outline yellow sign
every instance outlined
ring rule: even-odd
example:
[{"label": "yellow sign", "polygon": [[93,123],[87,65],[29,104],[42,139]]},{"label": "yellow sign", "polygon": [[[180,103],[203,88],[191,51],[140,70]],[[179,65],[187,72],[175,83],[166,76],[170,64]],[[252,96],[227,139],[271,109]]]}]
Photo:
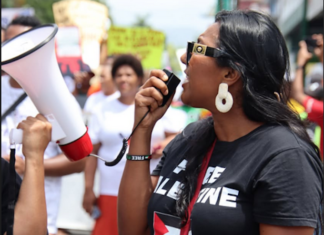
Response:
[{"label": "yellow sign", "polygon": [[142,64],[145,69],[150,69],[155,68],[160,69],[162,66],[161,60],[164,47],[165,35],[161,32],[157,31],[147,28],[141,27],[133,28],[111,27],[108,32],[108,55],[115,54],[113,55],[120,54],[129,53],[137,55],[141,60]]}]

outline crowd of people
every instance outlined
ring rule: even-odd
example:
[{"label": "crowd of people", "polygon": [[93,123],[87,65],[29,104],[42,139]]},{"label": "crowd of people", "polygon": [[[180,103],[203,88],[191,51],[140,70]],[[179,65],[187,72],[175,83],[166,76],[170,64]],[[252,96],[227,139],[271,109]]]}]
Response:
[{"label": "crowd of people", "polygon": [[[311,37],[317,42],[314,51],[309,52],[305,41],[300,41],[294,76],[290,80],[288,51],[284,39],[279,30],[268,16],[254,11],[221,11],[216,16],[215,22],[200,35],[197,42],[188,42],[186,53],[180,59],[186,66],[186,80],[183,85],[181,100],[169,100],[165,106],[160,107],[164,95],[169,93],[165,82],[168,78],[162,70],[152,70],[146,78],[140,59],[134,55],[128,54],[108,56],[100,67],[99,87],[90,86],[89,77],[81,73],[75,74],[71,94],[79,105],[93,145],[93,153],[108,161],[115,159],[123,144],[123,140],[128,138],[136,126],[125,155],[117,166],[107,167],[100,159],[89,157],[76,162],[69,162],[56,143],[50,141],[51,124],[38,111],[17,81],[2,70],[1,87],[1,150],[2,198],[1,235],[13,228],[15,234],[58,234],[57,221],[60,200],[62,176],[84,171],[84,191],[82,207],[91,216],[97,211],[92,235],[110,235],[165,234],[168,230],[172,234],[261,234],[322,235],[323,169],[323,34],[316,34]],[[16,189],[13,227],[5,226],[10,222],[9,177],[10,148],[9,131],[16,127],[24,130],[22,145],[17,145],[15,159]],[[2,32],[2,41],[8,40],[41,24],[37,18],[30,16],[21,16],[14,19]],[[315,55],[322,69],[305,77],[307,62]],[[94,181],[96,171],[100,175],[99,196],[94,191]],[[310,125],[316,125],[319,129],[318,141],[309,131]],[[18,99],[22,100],[10,113],[6,112]],[[304,112],[307,123],[301,121]],[[81,93],[86,99],[77,99]],[[194,109],[197,115],[189,115]],[[295,111],[299,104],[301,111]]]}]

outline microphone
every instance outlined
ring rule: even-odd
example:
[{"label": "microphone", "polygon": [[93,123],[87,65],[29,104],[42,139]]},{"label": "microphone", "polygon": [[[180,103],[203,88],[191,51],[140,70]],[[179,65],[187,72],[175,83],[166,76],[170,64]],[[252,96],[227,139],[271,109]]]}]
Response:
[{"label": "microphone", "polygon": [[[161,91],[160,90],[156,88],[156,89],[160,91],[163,96],[163,102],[161,106],[159,107],[163,107],[175,92],[175,91],[177,87],[180,83],[180,79],[175,75],[171,72],[166,69],[162,69],[167,75],[169,79],[166,81],[164,81],[167,86],[169,91],[167,95],[163,95]],[[101,160],[104,161],[106,166],[113,166],[119,163],[122,158],[124,155],[128,146],[128,141],[131,137],[139,125],[144,119],[146,117],[150,110],[148,110],[144,115],[142,118],[135,127],[128,138],[127,139],[123,138],[123,144],[121,149],[114,161],[109,162],[105,160],[99,156],[91,153],[90,156],[92,156],[96,157]]]}]

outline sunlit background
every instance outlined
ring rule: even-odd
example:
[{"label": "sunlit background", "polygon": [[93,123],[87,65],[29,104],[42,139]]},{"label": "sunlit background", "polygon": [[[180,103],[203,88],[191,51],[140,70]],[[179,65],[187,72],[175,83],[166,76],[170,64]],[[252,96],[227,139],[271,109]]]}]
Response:
[{"label": "sunlit background", "polygon": [[[176,54],[176,50],[184,48],[187,41],[195,40],[202,31],[214,21],[215,14],[222,9],[230,10],[235,9],[252,9],[264,12],[271,15],[286,38],[291,55],[292,62],[294,62],[296,52],[298,48],[298,43],[304,36],[323,31],[323,1],[319,0],[199,0],[160,0],[156,1],[144,0],[91,0],[71,0],[67,1],[47,0],[1,0],[2,12],[2,26],[5,27],[11,19],[20,14],[34,15],[40,19],[42,23],[55,23],[61,27],[74,25],[78,27],[81,34],[82,59],[93,69],[97,68],[102,60],[109,53],[109,29],[114,26],[127,28],[144,27],[163,33],[165,38],[160,55],[160,67],[170,66],[176,73],[181,71]],[[53,3],[58,2],[74,2],[74,4],[87,4],[97,2],[99,6],[95,9],[84,7],[76,7],[71,3],[60,6],[66,11],[55,11]],[[88,25],[78,19],[83,16]],[[96,38],[89,39],[94,33]],[[145,68],[150,70],[150,65],[148,64]]]},{"label": "sunlit background", "polygon": [[[277,24],[285,38],[290,52],[291,66],[294,71],[298,46],[298,42],[307,36],[316,33],[323,33],[323,0],[317,0],[168,0],[61,0],[1,0],[2,26],[4,29],[12,19],[19,15],[35,15],[43,24],[54,23],[58,25],[59,31],[56,37],[56,54],[63,75],[68,75],[80,69],[78,61],[88,64],[97,75],[91,79],[91,85],[98,81],[98,70],[107,55],[130,52],[138,55],[142,60],[143,65],[146,71],[155,68],[168,68],[183,79],[183,68],[179,62],[179,55],[184,52],[187,41],[194,41],[214,20],[215,15],[219,10],[251,9],[263,12],[270,15]],[[65,229],[72,234],[90,234],[94,222],[83,210],[81,205],[83,193],[82,186],[77,187],[78,183],[72,180],[79,179],[71,177],[62,186],[62,191],[58,227]]]}]

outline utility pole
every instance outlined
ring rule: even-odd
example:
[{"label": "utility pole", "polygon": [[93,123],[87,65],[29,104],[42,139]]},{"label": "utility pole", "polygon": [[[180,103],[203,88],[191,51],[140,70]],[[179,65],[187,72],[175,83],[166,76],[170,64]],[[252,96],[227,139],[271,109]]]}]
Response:
[{"label": "utility pole", "polygon": [[307,34],[308,23],[307,20],[307,12],[308,0],[304,0],[303,3],[303,15],[301,23],[300,34],[300,40],[302,40]]},{"label": "utility pole", "polygon": [[216,0],[215,14],[217,14],[219,11],[224,10],[229,10],[227,11],[235,10],[237,8],[237,4],[238,0]]},{"label": "utility pole", "polygon": [[222,6],[221,1],[222,0],[216,0],[215,9],[215,14],[217,14],[220,10],[221,12],[222,7],[221,4]]}]

